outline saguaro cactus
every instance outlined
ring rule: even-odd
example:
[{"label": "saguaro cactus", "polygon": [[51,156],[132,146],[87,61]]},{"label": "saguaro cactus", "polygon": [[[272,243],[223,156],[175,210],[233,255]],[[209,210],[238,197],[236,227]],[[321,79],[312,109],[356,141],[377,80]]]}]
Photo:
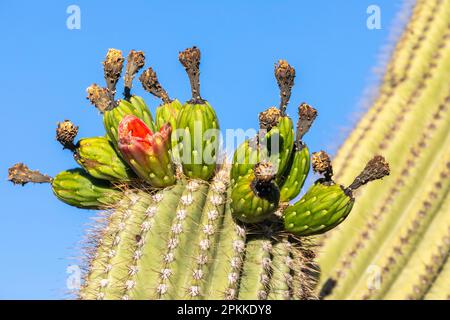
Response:
[{"label": "saguaro cactus", "polygon": [[302,139],[317,115],[316,109],[304,103],[299,106],[299,118],[295,135],[292,119],[286,113],[296,71],[284,60],[275,66],[275,74],[280,90],[281,101],[279,109],[274,107],[260,114],[262,132],[238,148],[232,164],[218,163],[219,139],[207,131],[219,129],[218,120],[213,107],[200,96],[199,76],[200,50],[194,47],[180,53],[179,58],[188,73],[192,89],[192,99],[183,105],[171,99],[159,83],[155,72],[150,68],[143,72],[140,79],[145,89],[164,101],[156,110],[156,123],[143,99],[131,94],[132,82],[136,74],[144,65],[144,54],[138,51],[130,51],[126,66],[124,99],[115,101],[116,86],[125,60],[119,50],[110,49],[104,63],[106,88],[94,84],[88,88],[88,99],[102,112],[106,136],[75,140],[79,128],[67,120],[57,126],[57,140],[74,154],[75,160],[82,168],[63,171],[53,178],[29,169],[25,164],[17,164],[9,169],[9,179],[16,184],[37,183],[50,183],[56,196],[66,203],[80,208],[105,210],[104,221],[91,236],[86,253],[87,262],[83,285],[78,294],[79,299],[314,299],[313,289],[317,276],[313,252],[307,235],[322,233],[341,223],[349,213],[354,201],[353,192],[361,185],[389,174],[389,167],[381,156],[376,156],[348,188],[338,185],[331,180],[331,163],[313,159],[314,170],[324,175],[301,200],[291,207],[288,202],[297,197],[308,173],[310,164],[309,151]]},{"label": "saguaro cactus", "polygon": [[338,152],[334,164],[338,172],[336,179],[348,183],[371,153],[383,153],[392,165],[392,176],[383,185],[375,183],[359,192],[353,211],[347,222],[324,237],[319,260],[322,271],[320,289],[324,297],[335,299],[405,299],[450,298],[449,254],[450,250],[450,111],[450,0],[418,0],[412,12],[411,19],[396,47],[386,71],[378,96],[373,105],[363,117]]}]

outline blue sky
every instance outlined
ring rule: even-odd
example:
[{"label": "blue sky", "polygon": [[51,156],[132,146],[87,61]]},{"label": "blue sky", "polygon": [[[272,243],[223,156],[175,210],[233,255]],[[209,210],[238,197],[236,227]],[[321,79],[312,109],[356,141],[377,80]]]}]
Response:
[{"label": "blue sky", "polygon": [[[170,95],[183,101],[189,98],[188,80],[177,58],[178,51],[196,44],[202,51],[201,79],[202,94],[216,109],[222,129],[257,127],[257,113],[278,102],[277,88],[273,75],[273,63],[281,58],[286,59],[298,70],[289,111],[293,115],[299,103],[305,101],[319,109],[319,118],[306,138],[311,150],[336,150],[359,110],[359,102],[365,89],[374,82],[373,67],[379,65],[380,54],[387,43],[396,14],[401,8],[402,0],[230,1],[37,1],[3,0],[0,4],[0,32],[1,36],[0,85],[2,93],[0,188],[2,206],[0,210],[0,299],[59,299],[68,297],[66,288],[67,266],[77,263],[80,252],[80,243],[87,225],[95,215],[95,211],[83,211],[68,206],[55,199],[48,185],[34,185],[14,187],[6,181],[8,166],[20,161],[51,175],[75,165],[70,153],[63,150],[54,139],[56,122],[69,119],[80,126],[79,137],[103,135],[101,117],[85,98],[85,88],[93,82],[103,83],[101,63],[108,48],[122,49],[125,54],[131,49],[144,50],[147,64],[153,66]],[[81,8],[81,30],[70,30],[66,27],[67,7],[73,3]],[[367,7],[374,4],[381,8],[381,30],[370,30],[366,27]],[[152,110],[159,102],[144,92],[136,82],[134,92],[145,97]]]}]

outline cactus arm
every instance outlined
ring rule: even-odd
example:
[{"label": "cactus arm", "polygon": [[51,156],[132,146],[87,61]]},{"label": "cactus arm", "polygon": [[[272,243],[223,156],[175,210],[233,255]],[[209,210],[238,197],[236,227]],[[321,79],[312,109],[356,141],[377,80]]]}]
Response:
[{"label": "cactus arm", "polygon": [[238,298],[241,300],[254,300],[256,299],[263,300],[267,299],[269,289],[269,285],[271,273],[271,261],[270,257],[272,248],[270,241],[263,239],[253,239],[248,241],[247,246],[246,254],[243,267],[239,290],[239,294]]},{"label": "cactus arm", "polygon": [[393,284],[390,291],[382,298],[386,299],[421,299],[426,294],[441,268],[448,258],[450,251],[450,220],[448,214],[450,207],[450,196],[447,194],[446,200],[442,210],[439,215],[435,218],[422,239],[422,241],[411,257],[400,275]]},{"label": "cactus arm", "polygon": [[450,260],[447,255],[447,259],[440,273],[431,287],[423,299],[430,300],[450,300]]},{"label": "cactus arm", "polygon": [[[423,70],[424,66],[420,58],[432,53],[434,49],[432,46],[425,46],[424,44],[431,39],[432,32],[430,31],[433,27],[436,20],[442,19],[446,11],[435,12],[443,7],[436,1],[429,5],[426,0],[418,2],[424,4],[414,10],[420,11],[420,15],[407,26],[407,30],[413,30],[412,32],[403,32],[410,37],[409,43],[413,44],[412,47],[407,46],[396,49],[399,50],[405,50],[406,57],[403,58],[408,63],[398,72],[403,75],[398,78],[402,79],[399,88],[396,83],[385,82],[387,88],[382,87],[382,93],[387,92],[376,101],[374,107],[369,110],[367,114],[360,122],[347,141],[340,149],[335,163],[335,167],[338,173],[336,177],[340,182],[344,175],[351,180],[350,161],[355,155],[360,153],[359,150],[365,150],[366,147],[372,147],[378,142],[379,144],[381,136],[378,133],[391,124],[394,119],[392,115],[400,110],[401,106],[404,102],[398,100],[399,96],[407,97],[416,89],[405,81],[417,76],[418,70]],[[402,55],[395,61],[401,61]],[[358,171],[354,167],[352,171]],[[349,181],[342,181],[346,183]]]},{"label": "cactus arm", "polygon": [[177,209],[178,214],[173,220],[167,246],[166,256],[173,256],[173,261],[165,261],[161,269],[171,271],[166,275],[162,272],[161,280],[158,287],[160,288],[167,287],[166,293],[162,289],[158,291],[158,298],[180,299],[188,288],[182,287],[178,284],[183,283],[185,278],[190,276],[193,270],[189,269],[189,263],[196,245],[195,241],[202,215],[202,210],[208,194],[209,185],[192,179],[188,184],[186,189],[181,198],[180,203]]},{"label": "cactus arm", "polygon": [[387,240],[380,246],[379,253],[376,258],[369,264],[381,266],[381,282],[376,291],[368,290],[366,277],[362,277],[357,285],[354,286],[353,293],[349,293],[349,297],[362,298],[366,299],[371,298],[377,299],[382,297],[399,274],[423,236],[430,224],[444,209],[442,205],[450,187],[450,173],[447,167],[450,163],[450,158],[442,163],[440,167],[436,167],[434,177],[430,177],[431,184],[424,190],[422,196],[417,195],[404,211],[403,215],[397,224],[399,224],[386,235]]},{"label": "cactus arm", "polygon": [[155,296],[154,291],[157,287],[159,280],[163,256],[167,246],[167,239],[170,232],[171,223],[176,214],[176,209],[181,197],[182,193],[186,185],[182,182],[172,187],[168,188],[154,195],[155,206],[148,212],[154,214],[155,218],[154,222],[150,229],[144,234],[142,240],[146,244],[135,253],[137,259],[136,264],[137,268],[137,272],[134,276],[134,280],[136,284],[129,294],[132,299],[148,299]]},{"label": "cactus arm", "polygon": [[[397,152],[407,147],[417,134],[420,134],[420,130],[417,130],[417,125],[421,123],[427,118],[429,106],[435,106],[436,90],[434,93],[431,91],[441,88],[446,83],[446,76],[444,70],[449,61],[441,62],[446,59],[439,58],[437,61],[433,61],[428,67],[433,66],[427,72],[436,71],[431,77],[426,77],[426,84],[440,82],[437,86],[433,85],[420,86],[421,90],[416,88],[415,94],[410,96],[417,96],[421,98],[418,102],[424,105],[422,108],[416,107],[417,113],[411,114],[404,118],[408,119],[408,127],[398,131],[395,141],[395,145],[391,145],[388,150],[383,151],[387,158],[393,162],[393,167],[402,168],[401,164],[405,159],[406,153],[389,157],[390,153]],[[322,251],[327,253],[326,257],[322,255],[320,258],[324,273],[328,274],[347,247],[348,245],[352,243],[351,239],[355,236],[355,232],[361,229],[364,223],[369,218],[363,213],[351,216],[345,225],[341,227],[338,234],[335,233],[326,240],[326,245]],[[372,203],[379,201],[379,198],[384,195],[379,185],[374,184],[366,189],[359,198],[357,206],[360,208],[370,207]],[[434,38],[442,40],[445,33],[441,24],[443,19],[441,10],[439,13],[440,23],[437,23],[437,27],[433,26],[427,34],[432,33]],[[431,50],[436,49],[439,45],[439,41],[433,41]],[[387,190],[392,187],[388,179],[383,187]],[[405,94],[400,90],[404,87],[400,87],[397,100]],[[384,132],[381,127],[374,132]],[[430,57],[433,53],[422,53]],[[405,106],[403,99],[398,101]],[[361,160],[354,158],[355,162]],[[438,96],[442,95],[442,89],[441,91]],[[393,108],[396,102],[393,101]],[[426,93],[421,92],[425,89]],[[446,56],[448,52],[443,53]],[[434,66],[435,63],[438,67]]]},{"label": "cactus arm", "polygon": [[[370,263],[370,259],[377,251],[382,253],[381,245],[389,235],[398,232],[395,226],[403,223],[411,211],[408,207],[412,198],[421,198],[429,181],[435,176],[435,168],[445,159],[447,147],[450,143],[444,123],[450,121],[450,113],[443,113],[439,104],[431,116],[426,128],[437,128],[437,130],[425,130],[421,137],[411,149],[408,157],[403,165],[399,166],[398,171],[406,173],[391,181],[385,181],[389,186],[383,200],[373,211],[373,215],[360,230],[356,241],[351,243],[351,245],[339,262],[331,277],[336,279],[345,277],[343,281],[339,281],[334,294],[330,297],[338,297],[345,298],[339,294],[347,291],[355,284],[355,279]],[[354,208],[358,211],[358,206],[363,206],[358,198]],[[397,186],[402,185],[401,191]],[[389,216],[384,214],[390,212]]]},{"label": "cactus arm", "polygon": [[292,263],[292,259],[290,255],[289,244],[287,241],[282,241],[273,245],[272,250],[273,257],[272,262],[272,276],[270,280],[270,291],[268,297],[269,300],[288,300],[292,298],[292,278],[290,266]]},{"label": "cactus arm", "polygon": [[[393,124],[393,114],[399,114],[399,109],[417,88],[405,80],[412,80],[412,73],[416,79],[417,74],[425,68],[423,60],[417,57],[428,57],[435,51],[436,47],[432,36],[437,37],[443,33],[443,28],[439,24],[436,28],[431,22],[445,20],[445,11],[434,12],[435,3],[430,5],[427,1],[420,1],[423,5],[417,18],[410,23],[406,30],[421,30],[417,32],[404,32],[410,36],[409,42],[414,44],[411,49],[407,46],[401,50],[413,50],[412,56],[408,61],[409,66],[403,82],[398,85],[392,85],[392,91],[387,94],[385,98],[381,97],[362,119],[357,127],[338,153],[335,167],[337,172],[347,173],[345,180],[349,181],[351,176],[360,169],[355,167],[358,161],[353,155],[362,153],[369,156],[374,146],[381,142],[381,132]],[[327,274],[332,268],[338,258],[342,254],[347,244],[351,243],[350,239],[354,236],[354,232],[360,229],[366,218],[362,213],[350,217],[346,223],[337,228],[341,231],[329,234],[326,240],[326,248],[321,252],[327,252],[326,256],[319,256],[324,273]],[[336,178],[339,182],[345,183],[341,173]],[[366,192],[375,195],[379,193],[366,190]],[[347,170],[351,162],[352,170]],[[363,148],[366,152],[357,152]],[[424,45],[428,42],[432,45]]]}]

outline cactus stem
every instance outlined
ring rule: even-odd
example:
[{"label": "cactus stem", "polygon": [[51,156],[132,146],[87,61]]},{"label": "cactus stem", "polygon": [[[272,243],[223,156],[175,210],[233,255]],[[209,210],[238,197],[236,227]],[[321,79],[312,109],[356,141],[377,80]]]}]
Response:
[{"label": "cactus stem", "polygon": [[296,131],[296,136],[295,147],[300,151],[303,145],[302,141],[303,137],[309,130],[318,114],[316,109],[312,107],[306,103],[301,103],[298,109],[298,113],[299,117],[297,122]]},{"label": "cactus stem", "polygon": [[[260,113],[259,114],[259,121],[260,129],[264,130],[269,131],[275,126],[278,125],[280,118],[282,115],[281,111],[277,108],[275,107],[271,107],[266,110]],[[262,136],[266,132],[261,132]]]},{"label": "cactus stem", "polygon": [[377,155],[369,161],[361,173],[357,176],[353,182],[347,189],[351,194],[355,190],[371,181],[381,179],[386,176],[390,174],[390,170],[389,165],[383,157],[379,155]]},{"label": "cactus stem", "polygon": [[[177,213],[171,224],[171,229],[167,240],[165,256],[172,258],[164,260],[161,268],[160,279],[156,292],[156,297],[160,299],[166,296],[177,299],[180,292],[180,288],[175,284],[180,280],[184,280],[185,275],[192,271],[186,267],[182,267],[181,262],[185,260],[186,256],[190,257],[196,243],[191,238],[196,236],[202,213],[202,208],[206,200],[208,185],[193,180],[189,182],[186,189],[181,197],[180,202],[177,209]],[[197,295],[199,291],[195,291],[190,295]],[[209,242],[204,245],[210,246]]]},{"label": "cactus stem", "polygon": [[136,260],[137,271],[133,279],[137,283],[132,289],[128,291],[130,296],[137,300],[155,298],[155,289],[167,290],[167,286],[159,286],[160,282],[161,272],[164,261],[169,261],[174,258],[166,254],[168,241],[167,237],[170,233],[171,225],[177,214],[177,204],[180,202],[182,195],[186,188],[185,184],[181,183],[158,192],[153,197],[154,205],[150,207],[148,214],[153,215],[157,217],[151,227],[147,232],[141,234],[142,240],[145,244],[140,251],[140,259]]},{"label": "cactus stem", "polygon": [[201,230],[196,241],[197,245],[194,251],[193,259],[192,274],[190,278],[186,279],[187,283],[180,285],[188,288],[188,297],[194,299],[203,298],[207,298],[205,291],[208,280],[207,278],[209,269],[213,264],[213,257],[217,249],[220,235],[220,227],[223,220],[223,215],[226,201],[224,201],[227,189],[227,183],[220,178],[216,176],[213,181],[209,189],[202,216]]},{"label": "cactus stem", "polygon": [[243,300],[252,299],[256,297],[260,300],[266,300],[269,293],[269,286],[272,273],[272,264],[271,257],[272,245],[270,241],[256,238],[248,241],[247,246],[247,252],[245,256],[239,290],[239,294],[238,298]]},{"label": "cactus stem", "polygon": [[126,195],[122,200],[118,202],[117,207],[112,212],[107,219],[108,223],[104,230],[101,231],[100,237],[97,238],[102,240],[95,244],[96,252],[89,263],[90,265],[90,273],[85,276],[85,282],[80,291],[79,296],[84,299],[92,299],[103,300],[106,296],[105,290],[110,283],[109,274],[113,268],[112,259],[117,255],[117,248],[120,242],[122,231],[126,221],[129,216],[128,211],[135,200],[130,193],[126,193]]},{"label": "cactus stem", "polygon": [[286,109],[290,99],[291,95],[291,91],[294,84],[295,74],[296,73],[294,68],[288,64],[288,62],[284,60],[279,60],[277,65],[276,63],[274,72],[280,91],[280,106],[279,106],[282,116],[286,116]]},{"label": "cactus stem", "polygon": [[291,268],[293,267],[293,263],[290,252],[290,245],[287,240],[283,240],[273,245],[272,254],[273,255],[272,262],[272,276],[270,282],[270,292],[268,298],[270,300],[288,300],[292,298],[292,281]]},{"label": "cactus stem", "polygon": [[185,69],[188,75],[190,81],[192,96],[190,103],[195,104],[204,104],[204,100],[201,98],[200,91],[200,79],[199,81],[200,72],[199,68],[201,55],[200,50],[194,46],[195,47],[185,49],[185,50],[179,53],[179,60]]},{"label": "cactus stem", "polygon": [[172,102],[172,101],[158,80],[156,73],[150,66],[149,68],[142,73],[139,79],[140,80],[142,85],[145,90],[163,101],[163,103],[169,104],[168,103]]},{"label": "cactus stem", "polygon": [[106,88],[101,87],[96,84],[92,84],[92,85],[88,87],[86,91],[87,91],[88,95],[87,98],[90,102],[92,104],[98,109],[100,113],[104,113],[106,111],[111,109],[115,105],[114,100],[111,100],[109,90]]},{"label": "cactus stem", "polygon": [[8,180],[15,184],[19,184],[23,186],[28,183],[51,183],[53,179],[50,176],[43,174],[36,170],[30,170],[25,164],[21,163],[17,163],[8,169]]},{"label": "cactus stem", "polygon": [[143,52],[139,51],[131,50],[127,57],[126,70],[124,78],[124,96],[127,101],[131,97],[131,93],[132,83],[135,76],[144,65],[145,63],[145,56]]},{"label": "cactus stem", "polygon": [[67,149],[73,152],[77,151],[76,150],[76,147],[74,143],[74,139],[75,139],[78,133],[78,126],[76,126],[69,120],[64,120],[63,122],[59,122],[57,125],[56,132],[56,140],[61,143],[64,149]]},{"label": "cactus stem", "polygon": [[291,270],[292,294],[295,299],[310,299],[315,298],[313,291],[314,290],[313,286],[317,281],[317,269],[312,269],[312,262],[316,254],[311,249],[307,249],[308,245],[302,242],[306,240],[302,237],[302,240],[294,239],[287,245],[290,251],[291,259],[292,259],[289,263]]},{"label": "cactus stem", "polygon": [[116,92],[116,85],[121,75],[124,59],[120,50],[114,49],[109,49],[107,53],[106,57],[103,63],[104,71],[104,76],[106,83],[110,100],[114,103],[114,96]]}]

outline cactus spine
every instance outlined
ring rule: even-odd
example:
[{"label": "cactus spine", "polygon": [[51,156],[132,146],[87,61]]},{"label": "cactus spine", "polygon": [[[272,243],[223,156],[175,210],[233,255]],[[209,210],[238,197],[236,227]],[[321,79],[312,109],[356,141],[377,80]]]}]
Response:
[{"label": "cactus spine", "polygon": [[[86,252],[86,269],[83,285],[77,295],[81,299],[312,299],[316,297],[313,290],[317,277],[317,268],[308,236],[324,232],[341,223],[349,213],[354,202],[353,191],[370,181],[389,175],[389,167],[381,156],[375,156],[348,189],[335,184],[331,179],[331,164],[328,156],[313,162],[313,169],[325,176],[316,182],[323,188],[312,187],[307,194],[314,193],[305,210],[302,200],[290,206],[289,201],[297,197],[309,171],[309,152],[303,138],[317,115],[316,110],[305,103],[300,105],[296,134],[291,119],[286,112],[295,76],[295,69],[282,59],[275,67],[275,75],[280,91],[280,105],[260,114],[261,133],[241,146],[245,156],[241,164],[235,156],[232,164],[218,163],[219,138],[207,131],[219,129],[217,116],[211,105],[201,98],[199,78],[200,50],[194,46],[180,53],[179,59],[189,75],[193,98],[183,105],[176,100],[172,100],[160,84],[153,69],[149,68],[139,77],[145,90],[164,101],[157,109],[155,122],[144,100],[131,94],[132,81],[144,64],[144,53],[132,50],[128,56],[126,64],[124,99],[115,100],[116,87],[125,60],[119,50],[109,49],[104,65],[105,89],[95,84],[88,88],[88,98],[102,114],[106,136],[75,140],[79,128],[67,120],[57,125],[57,140],[66,148],[73,152],[75,160],[82,168],[64,171],[52,179],[19,163],[9,169],[9,180],[16,184],[50,183],[56,196],[67,204],[81,208],[107,211],[91,235]],[[306,221],[302,215],[286,214],[293,208],[299,212],[308,210]],[[193,162],[186,161],[183,155],[188,155]],[[205,150],[210,159],[204,159]]]},{"label": "cactus spine", "polygon": [[377,98],[372,107],[360,121],[338,152],[334,165],[338,172],[336,179],[346,182],[358,171],[360,165],[369,154],[382,152],[392,166],[392,176],[382,185],[375,183],[359,192],[357,201],[347,222],[324,237],[319,260],[322,272],[320,288],[324,296],[331,299],[403,299],[448,298],[450,284],[447,270],[450,217],[448,208],[450,180],[450,76],[450,2],[441,0],[431,1],[418,0],[415,6],[409,23],[392,56]]}]

